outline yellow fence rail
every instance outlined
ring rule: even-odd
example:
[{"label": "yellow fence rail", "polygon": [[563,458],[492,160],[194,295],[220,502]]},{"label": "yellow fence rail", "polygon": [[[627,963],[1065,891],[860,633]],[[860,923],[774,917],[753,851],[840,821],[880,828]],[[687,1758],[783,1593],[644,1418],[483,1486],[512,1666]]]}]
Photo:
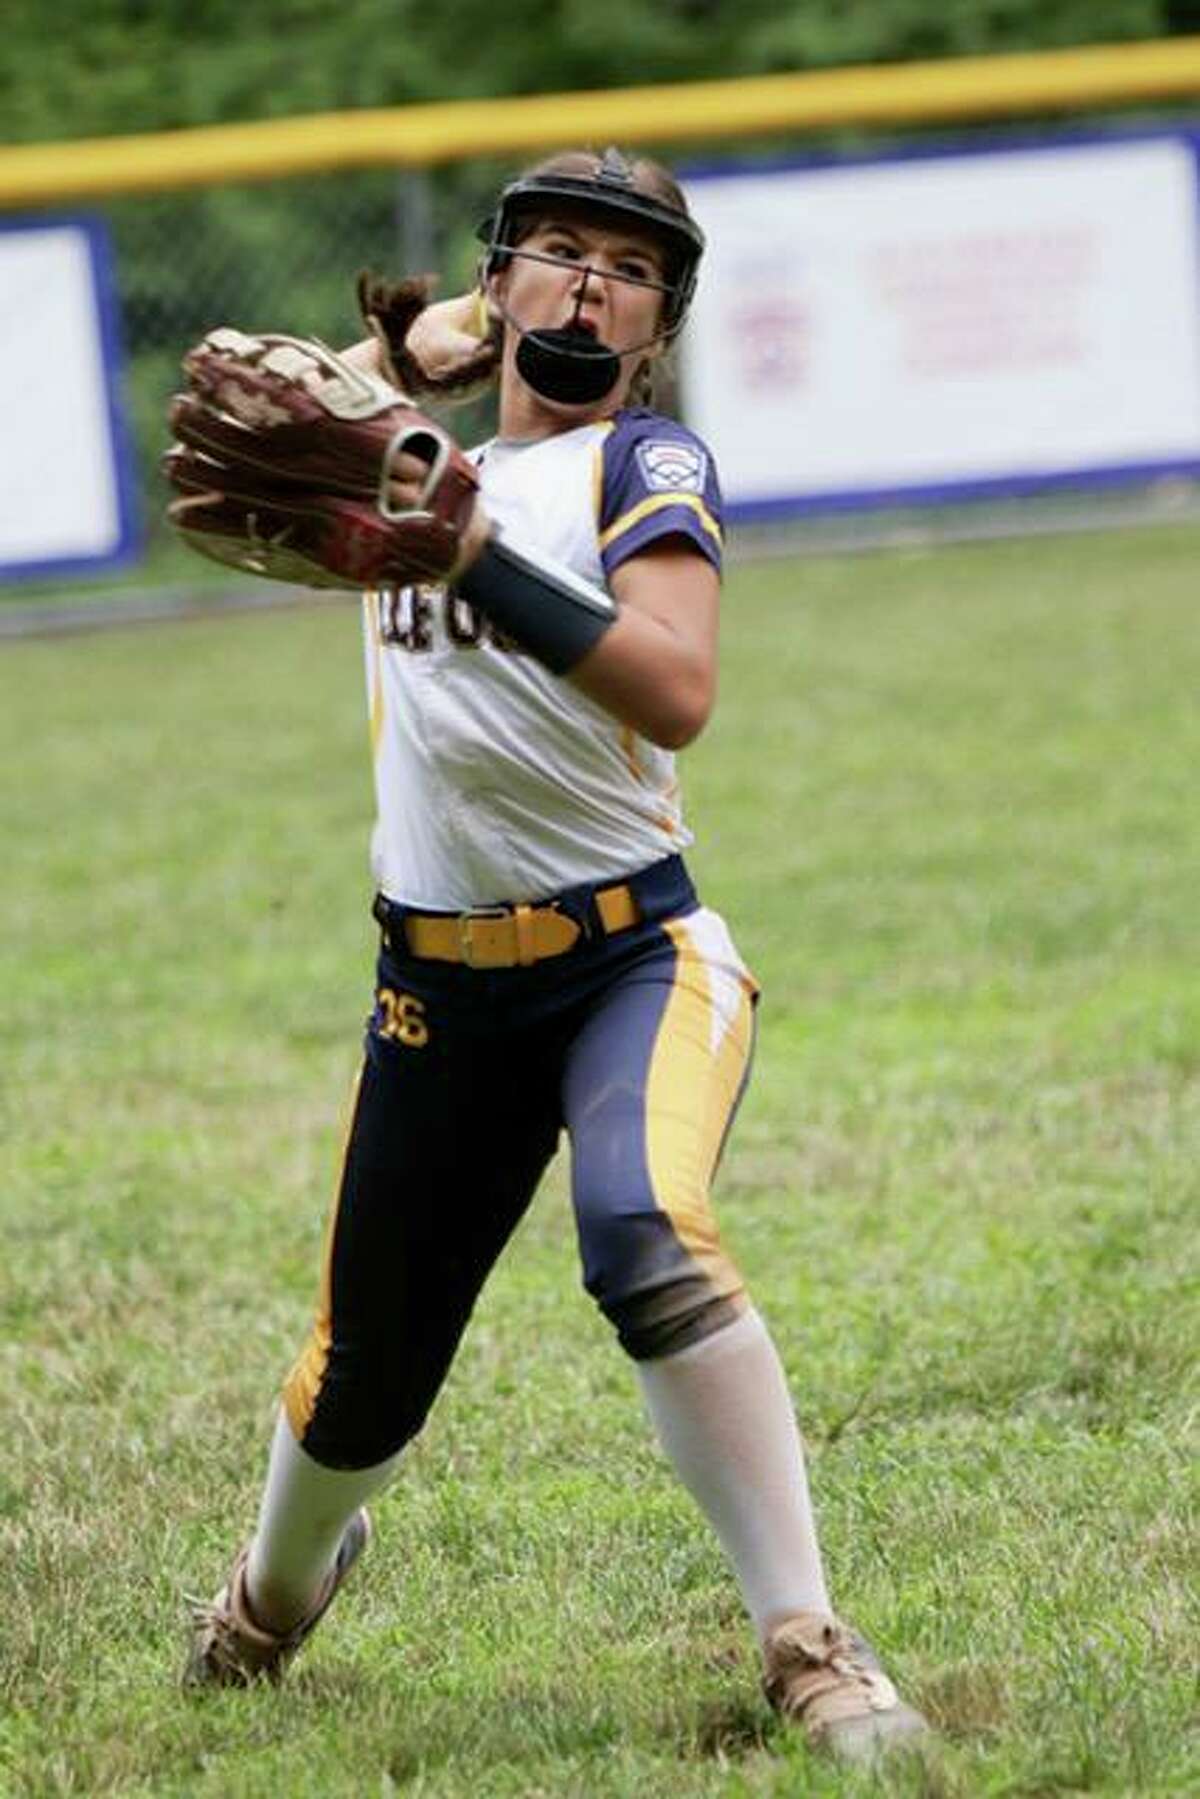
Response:
[{"label": "yellow fence rail", "polygon": [[0,148],[0,206],[23,206],[375,166],[424,166],[485,155],[522,152],[582,141],[676,142],[827,129],[1005,117],[1040,111],[1092,109],[1189,98],[1200,94],[1200,37],[1162,41],[744,78],[732,80],[372,109],[156,133]]}]

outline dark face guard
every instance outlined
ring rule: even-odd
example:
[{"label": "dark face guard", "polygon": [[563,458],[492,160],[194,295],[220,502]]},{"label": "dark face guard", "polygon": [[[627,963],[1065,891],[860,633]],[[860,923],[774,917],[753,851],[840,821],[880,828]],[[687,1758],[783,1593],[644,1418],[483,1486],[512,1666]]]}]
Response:
[{"label": "dark face guard", "polygon": [[[483,262],[483,272],[497,269],[496,252],[503,253],[502,267],[515,257],[560,269],[579,279],[574,313],[563,327],[526,329],[501,302],[502,317],[519,333],[516,364],[523,379],[541,396],[565,404],[593,404],[607,396],[620,379],[621,355],[629,355],[661,341],[670,341],[684,324],[687,300],[680,286],[667,281],[596,268],[589,263],[491,241]],[[646,339],[619,352],[604,344],[580,323],[580,313],[590,280],[616,281],[660,295],[663,302],[660,315],[665,321]]]}]

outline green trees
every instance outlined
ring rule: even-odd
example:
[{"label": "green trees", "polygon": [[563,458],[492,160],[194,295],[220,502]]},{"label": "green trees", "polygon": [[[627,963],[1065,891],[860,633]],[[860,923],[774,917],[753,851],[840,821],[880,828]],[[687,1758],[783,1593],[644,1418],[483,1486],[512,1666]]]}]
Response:
[{"label": "green trees", "polygon": [[[440,8],[405,0],[255,0],[61,0],[48,12],[43,0],[8,0],[0,59],[0,141],[38,141],[449,98],[624,86],[862,62],[883,62],[1149,38],[1173,32],[1200,31],[1200,0],[783,0],[529,0],[446,0]],[[55,39],[47,45],[48,15]]]}]

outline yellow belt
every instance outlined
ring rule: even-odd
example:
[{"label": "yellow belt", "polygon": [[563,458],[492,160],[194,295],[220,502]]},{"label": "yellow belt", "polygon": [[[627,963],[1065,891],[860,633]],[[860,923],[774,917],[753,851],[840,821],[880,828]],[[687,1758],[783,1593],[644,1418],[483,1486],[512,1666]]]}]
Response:
[{"label": "yellow belt", "polygon": [[[402,927],[409,951],[417,958],[464,964],[478,970],[527,966],[571,951],[584,933],[581,924],[552,901],[544,904],[519,904],[509,907],[484,908],[457,915],[405,914]],[[596,913],[606,936],[624,930],[639,922],[641,913],[630,887],[623,884],[596,891],[593,897]]]}]

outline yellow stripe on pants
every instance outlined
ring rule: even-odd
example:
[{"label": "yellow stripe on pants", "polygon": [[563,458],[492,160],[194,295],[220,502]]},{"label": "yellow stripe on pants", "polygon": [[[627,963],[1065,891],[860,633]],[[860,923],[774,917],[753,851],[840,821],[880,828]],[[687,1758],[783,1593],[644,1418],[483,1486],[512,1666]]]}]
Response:
[{"label": "yellow stripe on pants", "polygon": [[342,1181],[364,1068],[360,1063],[352,1086],[340,1160],[337,1191],[326,1222],[316,1317],[307,1341],[287,1377],[283,1389],[283,1404],[296,1441],[302,1442],[314,1412],[328,1363],[332,1340],[332,1260]]},{"label": "yellow stripe on pants", "polygon": [[707,1276],[716,1296],[729,1297],[745,1291],[741,1276],[720,1245],[718,1225],[710,1203],[710,1184],[723,1140],[743,1083],[752,1045],[751,991],[741,984],[737,1013],[714,1046],[715,1000],[710,969],[690,937],[685,920],[665,924],[679,955],[674,981],[652,1052],[646,1088],[647,1163],[654,1200],[669,1217],[679,1241]]}]

